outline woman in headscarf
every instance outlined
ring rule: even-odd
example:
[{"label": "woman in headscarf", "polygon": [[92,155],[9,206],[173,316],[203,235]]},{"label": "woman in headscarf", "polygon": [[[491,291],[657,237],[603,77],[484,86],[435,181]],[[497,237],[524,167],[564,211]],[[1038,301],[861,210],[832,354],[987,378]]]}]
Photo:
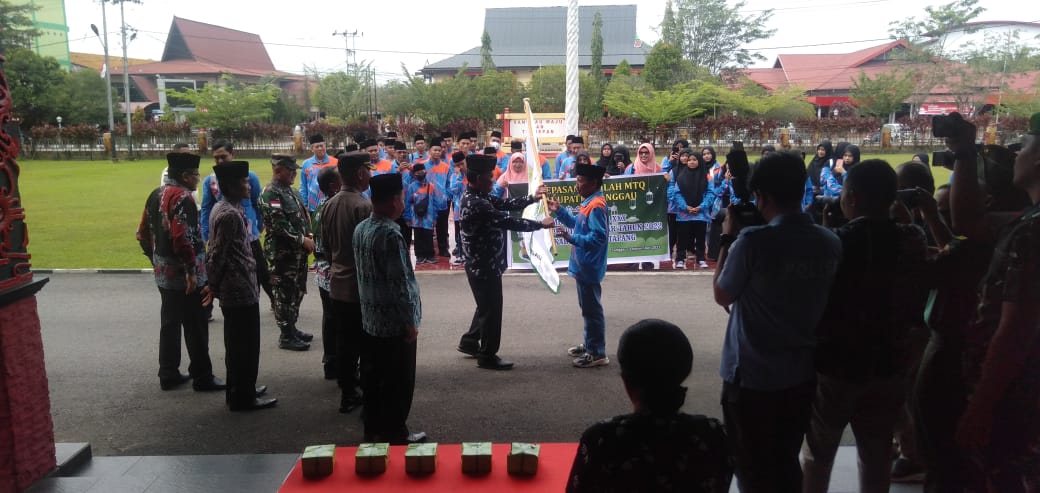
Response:
[{"label": "woman in headscarf", "polygon": [[628,166],[632,164],[628,148],[623,145],[618,145],[613,151],[613,160],[612,164],[607,166],[606,174],[609,176],[615,176],[624,174]]},{"label": "woman in headscarf", "polygon": [[808,177],[812,185],[812,195],[821,195],[823,191],[821,179],[822,171],[825,167],[830,167],[832,161],[833,149],[831,142],[828,140],[824,140],[817,146],[815,155],[809,164],[807,169]]},{"label": "woman in headscarf", "polygon": [[604,168],[609,169],[614,164],[613,155],[614,151],[613,147],[611,143],[607,142],[601,146],[601,154],[596,164]]},{"label": "woman in headscarf", "polygon": [[858,146],[850,144],[845,144],[843,148],[841,159],[837,159],[832,167],[824,167],[821,172],[821,183],[823,190],[823,195],[836,197],[841,195],[842,186],[846,171],[848,171],[860,161],[860,150]]},{"label": "woman in headscarf", "polygon": [[668,188],[668,200],[675,212],[676,248],[674,267],[678,269],[684,269],[690,239],[693,238],[693,248],[700,268],[707,268],[705,253],[705,238],[708,223],[711,219],[709,213],[712,199],[709,190],[709,180],[707,167],[703,165],[701,157],[692,153],[690,149],[682,149],[678,155],[678,161],[671,171],[674,179],[670,181]]},{"label": "woman in headscarf", "polygon": [[510,156],[508,165],[505,172],[497,179],[496,184],[491,193],[500,198],[508,198],[508,188],[510,184],[524,183],[528,183],[528,171],[525,157],[522,152],[515,152]]},{"label": "woman in headscarf", "polygon": [[920,163],[926,165],[926,166],[930,164],[930,156],[926,153],[918,153],[913,156],[912,161]]},{"label": "woman in headscarf", "polygon": [[726,209],[729,205],[729,195],[724,193],[727,187],[726,176],[728,167],[718,162],[716,150],[711,145],[701,149],[702,161],[708,174],[710,192],[717,198],[719,205],[711,209],[712,219],[709,226],[708,239],[708,248],[707,257],[714,262],[718,257],[720,246],[720,240]]},{"label": "woman in headscarf", "polygon": [[656,161],[654,154],[654,149],[652,145],[648,143],[643,143],[638,148],[636,161],[627,168],[625,172],[626,175],[653,174],[661,172],[661,167]]}]

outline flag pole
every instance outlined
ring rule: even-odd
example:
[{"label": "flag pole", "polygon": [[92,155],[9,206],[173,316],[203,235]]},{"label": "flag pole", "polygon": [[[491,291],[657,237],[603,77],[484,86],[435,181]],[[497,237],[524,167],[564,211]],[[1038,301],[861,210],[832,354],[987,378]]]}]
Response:
[{"label": "flag pole", "polygon": [[[535,136],[533,122],[533,114],[530,105],[530,98],[524,98],[523,101],[525,110],[527,117],[527,144],[532,157],[540,157],[539,150],[537,146],[537,140]],[[554,232],[555,228],[545,230],[548,235],[552,253],[554,257],[558,254]],[[535,163],[528,163],[529,174],[534,173],[529,170],[540,170],[541,163],[534,159]],[[542,200],[542,206],[547,216],[550,215],[547,198],[544,194]]]}]

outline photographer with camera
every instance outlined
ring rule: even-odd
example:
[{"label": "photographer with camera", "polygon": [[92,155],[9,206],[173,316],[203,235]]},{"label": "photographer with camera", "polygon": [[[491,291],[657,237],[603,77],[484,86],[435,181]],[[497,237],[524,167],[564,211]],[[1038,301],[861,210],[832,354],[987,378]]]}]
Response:
[{"label": "photographer with camera", "polygon": [[913,355],[906,354],[907,340],[925,305],[927,290],[923,287],[927,247],[924,232],[916,225],[899,223],[890,218],[890,209],[896,198],[896,172],[884,160],[866,160],[848,171],[840,198],[840,206],[849,222],[834,230],[841,242],[842,255],[822,318],[816,331],[817,391],[810,424],[802,454],[805,493],[827,491],[834,460],[845,427],[851,423],[859,456],[860,492],[888,492],[891,446],[894,427],[902,412],[906,390],[905,378]]},{"label": "photographer with camera", "polygon": [[[968,486],[1003,492],[1035,491],[1040,473],[1040,364],[1040,203],[1040,116],[1039,112],[1030,118],[1030,129],[1016,158],[1012,173],[1014,185],[1028,193],[1031,205],[1005,227],[997,238],[988,269],[979,286],[977,310],[966,335],[964,365],[968,396],[967,406],[957,426],[956,441],[968,456],[965,473]],[[954,230],[971,238],[973,234],[984,238],[990,230],[984,212],[983,190],[979,185],[979,157],[975,147],[976,128],[955,113],[933,122],[933,134],[943,138],[954,155],[954,176],[951,194],[952,215]],[[986,179],[995,171],[983,166]]]},{"label": "photographer with camera", "polygon": [[[720,371],[723,383],[722,402],[726,429],[731,442],[740,489],[743,493],[800,491],[802,475],[798,459],[816,389],[816,374],[814,364],[815,335],[841,255],[841,243],[835,234],[816,224],[800,209],[806,174],[804,162],[792,153],[781,153],[761,159],[747,186],[761,215],[762,226],[749,226],[738,223],[749,215],[734,205],[729,208],[721,235],[719,260],[713,283],[715,302],[730,309]],[[734,167],[734,182],[738,181],[739,173]]]}]

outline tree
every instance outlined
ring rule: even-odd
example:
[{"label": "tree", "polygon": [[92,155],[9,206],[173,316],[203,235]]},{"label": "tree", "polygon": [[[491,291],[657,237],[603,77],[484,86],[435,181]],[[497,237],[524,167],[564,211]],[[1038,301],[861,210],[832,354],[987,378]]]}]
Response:
[{"label": "tree", "polygon": [[96,71],[87,69],[73,72],[66,78],[64,90],[60,99],[62,115],[69,125],[78,124],[107,124],[107,106],[105,93],[108,89],[105,79]]},{"label": "tree", "polygon": [[612,81],[605,94],[604,103],[613,114],[620,116],[630,116],[645,122],[651,129],[655,136],[659,125],[675,125],[683,120],[705,113],[706,108],[697,102],[705,98],[694,86],[699,83],[693,83],[662,91],[650,90],[632,83],[636,77],[628,76],[622,81]]},{"label": "tree", "polygon": [[873,80],[862,71],[854,81],[850,93],[851,99],[858,105],[863,113],[879,116],[890,116],[890,121],[894,121],[894,114],[915,91],[915,83],[912,72],[891,71],[879,74]]},{"label": "tree", "polygon": [[955,33],[971,33],[977,30],[965,26],[984,12],[985,8],[978,6],[978,0],[957,0],[937,7],[929,6],[925,8],[926,16],[919,18],[915,17],[891,22],[889,32],[893,39],[905,39],[913,45],[927,57],[942,57],[946,55],[945,48],[948,37]]},{"label": "tree", "polygon": [[561,64],[551,66],[543,66],[534,72],[528,85],[528,96],[531,101],[532,112],[560,113],[565,111],[566,70]]},{"label": "tree", "polygon": [[598,79],[591,73],[589,74],[582,74],[579,79],[579,114],[582,121],[596,120],[602,117],[604,112],[603,107],[603,100],[606,84],[604,80]]},{"label": "tree", "polygon": [[591,58],[590,75],[598,82],[604,80],[602,69],[603,47],[603,41],[602,30],[603,22],[601,14],[598,10],[594,15],[593,24],[593,30],[591,36]]},{"label": "tree", "polygon": [[19,48],[31,48],[33,38],[39,35],[39,30],[34,27],[33,20],[33,14],[37,7],[32,3],[14,3],[9,0],[0,0],[0,54],[4,54],[8,49]]},{"label": "tree", "polygon": [[972,67],[986,72],[1007,74],[1027,72],[1040,69],[1040,49],[1020,41],[1021,35],[1021,30],[1016,29],[998,34],[986,34],[981,44],[971,46],[967,49],[957,54],[957,58]]},{"label": "tree", "polygon": [[486,124],[491,124],[495,119],[496,114],[502,112],[505,106],[517,110],[522,108],[521,87],[515,76],[510,72],[491,70],[472,80],[472,96],[468,105],[471,112],[469,116],[477,118]]},{"label": "tree", "polygon": [[187,114],[187,118],[193,125],[221,130],[234,139],[245,127],[247,123],[268,121],[273,114],[272,107],[276,102],[280,91],[278,87],[270,83],[252,84],[244,84],[237,81],[231,76],[225,74],[218,83],[205,85],[202,89],[187,88],[176,91],[178,97],[187,100],[195,107],[195,111]]},{"label": "tree", "polygon": [[[772,36],[777,30],[765,28],[773,13],[772,9],[763,10],[755,15],[741,15],[746,5],[744,1],[738,1],[731,6],[724,0],[675,0],[676,10],[668,24],[661,24],[662,39],[676,38],[669,43],[679,47],[685,58],[695,65],[705,67],[713,74],[720,74],[727,70],[742,68],[757,60],[765,60],[761,54],[748,50],[745,46]],[[666,30],[670,33],[665,37]]]},{"label": "tree", "polygon": [[495,66],[492,54],[491,38],[488,32],[484,31],[481,38],[481,66],[484,73],[495,70]]},{"label": "tree", "polygon": [[672,1],[668,0],[666,3],[665,13],[659,30],[661,37],[658,43],[665,43],[679,48],[681,53],[683,47],[684,37],[675,17]]},{"label": "tree", "polygon": [[61,68],[58,62],[52,57],[43,58],[26,48],[15,48],[6,52],[7,61],[3,66],[9,82],[14,116],[20,119],[24,129],[43,124],[51,124],[60,113],[61,105],[68,75]]},{"label": "tree", "polygon": [[711,79],[712,75],[704,68],[695,66],[689,61],[682,58],[682,54],[678,47],[659,41],[651,50],[646,59],[643,74],[648,84],[655,90],[663,90],[695,79]]},{"label": "tree", "polygon": [[626,76],[632,74],[632,70],[630,65],[626,59],[622,59],[615,67],[613,76]]},{"label": "tree", "polygon": [[358,116],[362,111],[362,100],[367,94],[360,79],[356,75],[343,72],[337,72],[324,76],[319,82],[314,95],[319,108],[329,116],[344,120]]}]

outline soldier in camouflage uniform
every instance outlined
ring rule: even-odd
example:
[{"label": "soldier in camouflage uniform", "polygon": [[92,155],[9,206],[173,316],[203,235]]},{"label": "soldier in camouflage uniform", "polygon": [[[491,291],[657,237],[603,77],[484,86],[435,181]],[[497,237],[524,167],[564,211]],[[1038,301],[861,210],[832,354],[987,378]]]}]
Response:
[{"label": "soldier in camouflage uniform", "polygon": [[298,192],[292,188],[299,167],[292,156],[276,154],[272,156],[273,179],[260,196],[260,211],[267,231],[264,248],[270,268],[270,280],[273,292],[275,318],[281,332],[279,347],[286,350],[304,351],[308,349],[313,336],[296,328],[300,305],[306,290],[308,256],[315,250],[308,212]]}]

